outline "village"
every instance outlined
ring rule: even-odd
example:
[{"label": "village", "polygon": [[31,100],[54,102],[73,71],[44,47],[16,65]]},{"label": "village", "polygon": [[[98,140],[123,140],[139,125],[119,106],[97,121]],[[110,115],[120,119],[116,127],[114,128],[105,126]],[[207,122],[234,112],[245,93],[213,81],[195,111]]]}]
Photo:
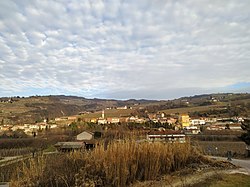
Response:
[{"label": "village", "polygon": [[197,134],[201,133],[201,129],[214,130],[241,130],[241,122],[243,121],[243,117],[219,118],[208,118],[204,117],[200,118],[193,118],[186,114],[177,114],[167,115],[163,112],[153,113],[147,113],[146,116],[148,117],[140,117],[131,115],[121,116],[123,115],[116,116],[119,114],[119,110],[129,110],[126,106],[113,109],[117,111],[113,118],[110,114],[106,118],[105,112],[110,109],[99,111],[93,114],[97,117],[90,117],[89,112],[82,112],[78,115],[69,116],[65,116],[49,120],[45,118],[42,122],[38,122],[31,124],[10,125],[8,124],[0,125],[0,134],[9,131],[22,131],[28,135],[33,135],[35,131],[37,133],[50,129],[54,129],[63,127],[69,125],[73,122],[81,121],[81,122],[98,124],[107,127],[108,124],[116,124],[131,123],[140,124],[143,128],[143,124],[147,123],[158,124],[166,124],[170,125],[173,130],[183,130],[187,134]]},{"label": "village", "polygon": [[100,133],[107,132],[115,126],[121,126],[128,123],[132,129],[139,129],[144,132],[145,136],[142,136],[140,141],[146,141],[153,142],[157,141],[168,142],[175,142],[184,143],[187,137],[198,135],[202,135],[204,131],[209,132],[228,131],[242,131],[241,124],[243,117],[221,118],[204,118],[206,117],[196,118],[191,117],[187,114],[172,114],[170,115],[163,112],[151,113],[146,112],[143,116],[132,115],[131,112],[132,111],[131,107],[124,106],[113,109],[107,108],[93,113],[85,112],[81,112],[77,115],[69,116],[64,116],[53,119],[45,119],[41,122],[37,122],[32,124],[12,125],[5,124],[0,126],[0,135],[7,137],[16,132],[23,133],[28,136],[35,137],[47,131],[55,131],[64,128],[71,127],[73,123],[75,127],[83,130],[80,134],[76,136],[75,141],[67,142],[59,142],[54,146],[60,151],[67,151],[86,148],[93,148],[97,142],[95,140],[94,134],[96,130],[92,129],[82,128],[87,124],[92,124],[102,129]]}]

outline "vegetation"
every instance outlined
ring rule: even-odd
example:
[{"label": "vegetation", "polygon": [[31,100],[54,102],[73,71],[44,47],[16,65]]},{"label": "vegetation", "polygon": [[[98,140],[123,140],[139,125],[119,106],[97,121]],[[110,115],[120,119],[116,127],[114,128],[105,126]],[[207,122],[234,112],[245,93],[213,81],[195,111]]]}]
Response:
[{"label": "vegetation", "polygon": [[248,175],[240,174],[222,174],[216,173],[218,174],[214,175],[206,180],[203,181],[194,185],[191,186],[194,187],[198,187],[202,186],[209,187],[239,187],[237,186],[244,187],[249,187],[250,185],[250,178]]},{"label": "vegetation", "polygon": [[174,143],[176,144],[148,143],[138,143],[132,140],[125,140],[127,141],[113,142],[108,145],[101,145],[92,151],[90,152],[75,152],[73,153],[39,157],[34,159],[30,159],[29,163],[24,163],[22,167],[16,172],[11,181],[11,186],[94,186],[126,186],[136,181],[151,180],[155,179],[160,176],[182,168],[189,163],[195,163],[208,162],[196,150],[191,147],[189,143],[182,144]]},{"label": "vegetation", "polygon": [[250,145],[250,119],[245,119],[243,123],[242,121],[242,126],[241,124],[242,129],[246,131],[246,132],[241,135],[241,139],[248,145]]}]

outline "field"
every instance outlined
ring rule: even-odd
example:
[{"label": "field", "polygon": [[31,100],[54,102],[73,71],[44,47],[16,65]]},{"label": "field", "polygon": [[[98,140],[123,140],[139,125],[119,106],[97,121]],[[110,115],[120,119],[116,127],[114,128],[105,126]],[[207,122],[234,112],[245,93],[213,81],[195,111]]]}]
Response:
[{"label": "field", "polygon": [[179,108],[171,109],[164,110],[160,111],[163,112],[167,114],[173,114],[178,113],[183,114],[191,112],[198,112],[212,110],[223,110],[225,108],[226,104],[225,103],[221,103],[217,105],[202,106],[190,107]]},{"label": "field", "polygon": [[238,142],[232,141],[234,142],[226,141],[196,141],[195,144],[199,146],[203,151],[205,154],[212,155],[221,156],[225,156],[227,155],[227,151],[232,151],[233,155],[234,158],[239,157],[244,157],[245,155],[245,150],[246,146],[244,142]]}]

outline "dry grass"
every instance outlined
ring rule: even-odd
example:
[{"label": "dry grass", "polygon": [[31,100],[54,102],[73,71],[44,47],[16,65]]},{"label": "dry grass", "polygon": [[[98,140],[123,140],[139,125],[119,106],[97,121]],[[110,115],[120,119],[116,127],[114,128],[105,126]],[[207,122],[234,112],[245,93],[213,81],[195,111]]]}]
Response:
[{"label": "dry grass", "polygon": [[28,148],[16,148],[4,149],[0,149],[0,157],[5,157],[14,156],[25,155],[31,153],[33,149],[30,147],[26,147]]},{"label": "dry grass", "polygon": [[182,168],[189,163],[200,163],[202,159],[198,152],[191,147],[189,143],[181,144],[176,143],[172,144],[152,143],[138,143],[134,141],[128,140],[127,141],[113,142],[107,146],[101,145],[91,152],[79,153],[63,154],[46,157],[40,157],[36,159],[31,159],[28,163],[24,164],[16,174],[11,182],[11,186],[92,186],[126,186],[136,181],[153,180],[160,176]]}]

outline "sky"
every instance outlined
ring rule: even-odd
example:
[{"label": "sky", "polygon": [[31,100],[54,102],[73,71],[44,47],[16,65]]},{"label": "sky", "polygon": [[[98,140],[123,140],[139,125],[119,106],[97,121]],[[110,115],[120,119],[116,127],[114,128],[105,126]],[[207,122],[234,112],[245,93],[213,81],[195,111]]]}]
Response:
[{"label": "sky", "polygon": [[193,0],[107,0],[57,0],[0,0],[0,96],[62,95],[75,95],[89,98],[138,99],[168,99],[207,93],[236,92],[250,92],[250,0],[233,1],[227,0]]}]

